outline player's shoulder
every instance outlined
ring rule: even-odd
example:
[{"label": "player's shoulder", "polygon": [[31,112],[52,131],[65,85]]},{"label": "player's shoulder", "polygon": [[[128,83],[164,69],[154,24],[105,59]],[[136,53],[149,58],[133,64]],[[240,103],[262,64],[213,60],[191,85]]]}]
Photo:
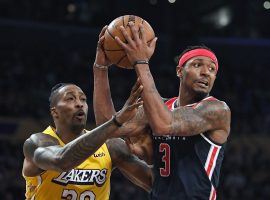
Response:
[{"label": "player's shoulder", "polygon": [[25,140],[24,145],[24,149],[30,149],[28,148],[34,149],[39,147],[43,147],[55,145],[59,145],[59,141],[55,138],[50,135],[42,133],[43,132],[39,132],[37,133],[33,133],[29,138]]},{"label": "player's shoulder", "polygon": [[23,147],[23,151],[25,156],[28,157],[32,157],[33,155],[33,154],[38,147],[45,147],[50,146],[59,145],[59,141],[55,138],[47,134],[41,133],[43,132],[40,132],[32,134],[29,138],[25,140]]},{"label": "player's shoulder", "polygon": [[198,108],[202,107],[207,108],[211,110],[222,110],[230,112],[230,109],[228,105],[225,101],[220,100],[212,96],[210,96],[206,98],[196,104],[195,104],[194,108]]}]

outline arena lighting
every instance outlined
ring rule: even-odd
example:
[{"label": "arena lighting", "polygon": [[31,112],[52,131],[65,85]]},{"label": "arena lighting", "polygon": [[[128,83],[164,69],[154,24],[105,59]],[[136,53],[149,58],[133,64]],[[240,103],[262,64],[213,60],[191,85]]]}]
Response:
[{"label": "arena lighting", "polygon": [[270,2],[269,1],[265,1],[263,5],[265,9],[270,9]]},{"label": "arena lighting", "polygon": [[216,21],[218,25],[218,26],[222,27],[227,26],[230,22],[230,13],[228,9],[224,8],[220,10],[218,14],[218,18],[216,20],[218,21]]},{"label": "arena lighting", "polygon": [[168,0],[169,3],[175,3],[177,1],[175,0]]},{"label": "arena lighting", "polygon": [[76,11],[76,7],[75,4],[70,3],[70,4],[67,5],[67,11],[70,13],[74,13]]},{"label": "arena lighting", "polygon": [[214,11],[215,12],[210,13],[202,18],[202,22],[211,24],[216,28],[218,29],[223,28],[230,24],[230,23],[232,19],[232,12],[230,7],[226,6],[224,6],[219,9]]}]

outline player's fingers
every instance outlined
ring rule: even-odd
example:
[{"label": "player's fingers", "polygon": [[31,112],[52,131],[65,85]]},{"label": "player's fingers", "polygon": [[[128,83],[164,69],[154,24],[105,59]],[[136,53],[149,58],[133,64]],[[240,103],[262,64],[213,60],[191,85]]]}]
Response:
[{"label": "player's fingers", "polygon": [[104,35],[100,37],[97,44],[97,49],[103,49],[104,42],[105,40],[105,36]]},{"label": "player's fingers", "polygon": [[132,93],[138,89],[141,84],[138,80],[137,78],[137,80],[133,87],[132,88],[132,92],[130,93]]},{"label": "player's fingers", "polygon": [[104,35],[102,36],[101,37],[99,40],[100,45],[104,46],[103,45],[105,40],[105,36]]},{"label": "player's fingers", "polygon": [[135,22],[129,22],[128,24],[131,30],[134,40],[137,44],[140,42],[139,34],[138,31],[139,31],[138,28],[137,29],[134,23]]},{"label": "player's fingers", "polygon": [[129,110],[132,110],[137,108],[142,105],[143,105],[143,101],[141,101],[136,103],[135,103],[129,106]]},{"label": "player's fingers", "polygon": [[149,47],[155,47],[156,46],[156,42],[158,38],[156,37],[150,41]]},{"label": "player's fingers", "polygon": [[101,38],[104,34],[108,26],[106,24],[102,29],[99,35],[99,38]]},{"label": "player's fingers", "polygon": [[140,97],[143,90],[143,86],[141,85],[140,85],[137,90],[135,90],[132,94],[129,99],[129,104],[133,104],[133,103],[137,102],[138,98]]},{"label": "player's fingers", "polygon": [[118,44],[120,46],[124,49],[127,50],[129,49],[128,45],[121,41],[119,37],[117,36],[115,36],[115,40]]},{"label": "player's fingers", "polygon": [[139,76],[137,79],[137,81],[140,85],[141,84],[141,80]]},{"label": "player's fingers", "polygon": [[131,37],[127,32],[125,28],[122,26],[120,26],[120,29],[124,37],[128,43],[128,45],[131,45],[129,46],[134,47],[135,45],[135,44]]},{"label": "player's fingers", "polygon": [[147,43],[146,39],[145,30],[143,24],[139,24],[139,28],[140,36],[142,40],[143,43]]}]

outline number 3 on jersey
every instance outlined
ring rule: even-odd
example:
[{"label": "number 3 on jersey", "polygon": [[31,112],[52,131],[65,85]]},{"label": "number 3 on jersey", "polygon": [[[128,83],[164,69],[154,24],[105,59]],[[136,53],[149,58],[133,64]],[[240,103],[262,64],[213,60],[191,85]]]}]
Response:
[{"label": "number 3 on jersey", "polygon": [[[62,198],[60,199],[76,200],[77,200],[77,196],[78,196],[77,192],[74,190],[69,190],[65,189],[64,191],[63,189]],[[85,191],[80,195],[78,200],[95,200],[95,194],[91,191]]]},{"label": "number 3 on jersey", "polygon": [[159,152],[162,153],[163,153],[162,160],[163,163],[164,161],[164,165],[163,169],[161,166],[160,171],[160,175],[163,177],[168,177],[170,174],[170,148],[169,144],[165,143],[160,143],[159,148]]}]

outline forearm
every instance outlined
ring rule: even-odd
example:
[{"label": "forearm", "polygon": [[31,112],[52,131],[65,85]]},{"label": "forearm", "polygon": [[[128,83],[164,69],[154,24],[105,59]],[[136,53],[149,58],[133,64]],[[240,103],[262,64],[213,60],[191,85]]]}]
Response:
[{"label": "forearm", "polygon": [[97,125],[101,124],[109,120],[115,112],[114,106],[111,97],[111,93],[109,83],[108,74],[108,70],[100,69],[93,67],[94,79],[94,83],[93,102],[94,112]]},{"label": "forearm", "polygon": [[98,148],[104,144],[106,140],[112,137],[113,132],[117,130],[117,127],[112,120],[111,120],[100,126],[89,132],[88,132],[76,139],[62,147],[58,146],[51,146],[43,148],[38,148],[35,152],[33,161],[42,169],[47,170],[66,171],[71,169],[77,166],[90,156],[94,154]]},{"label": "forearm", "polygon": [[131,162],[129,167],[128,170],[121,168],[120,167],[120,171],[124,174],[124,176],[128,179],[134,184],[140,187],[146,191],[149,192],[151,191],[153,179],[151,166],[147,165],[144,161],[142,161],[137,158],[134,159],[137,161],[134,161],[134,165],[133,167]]},{"label": "forearm", "polygon": [[153,131],[156,132],[163,132],[163,129],[167,129],[169,126],[171,122],[172,118],[172,114],[165,105],[160,95],[157,90],[151,73],[148,65],[144,64],[145,65],[136,65],[135,67],[137,74],[140,79],[143,86],[142,98],[143,98],[144,105],[144,109],[150,125]]}]

